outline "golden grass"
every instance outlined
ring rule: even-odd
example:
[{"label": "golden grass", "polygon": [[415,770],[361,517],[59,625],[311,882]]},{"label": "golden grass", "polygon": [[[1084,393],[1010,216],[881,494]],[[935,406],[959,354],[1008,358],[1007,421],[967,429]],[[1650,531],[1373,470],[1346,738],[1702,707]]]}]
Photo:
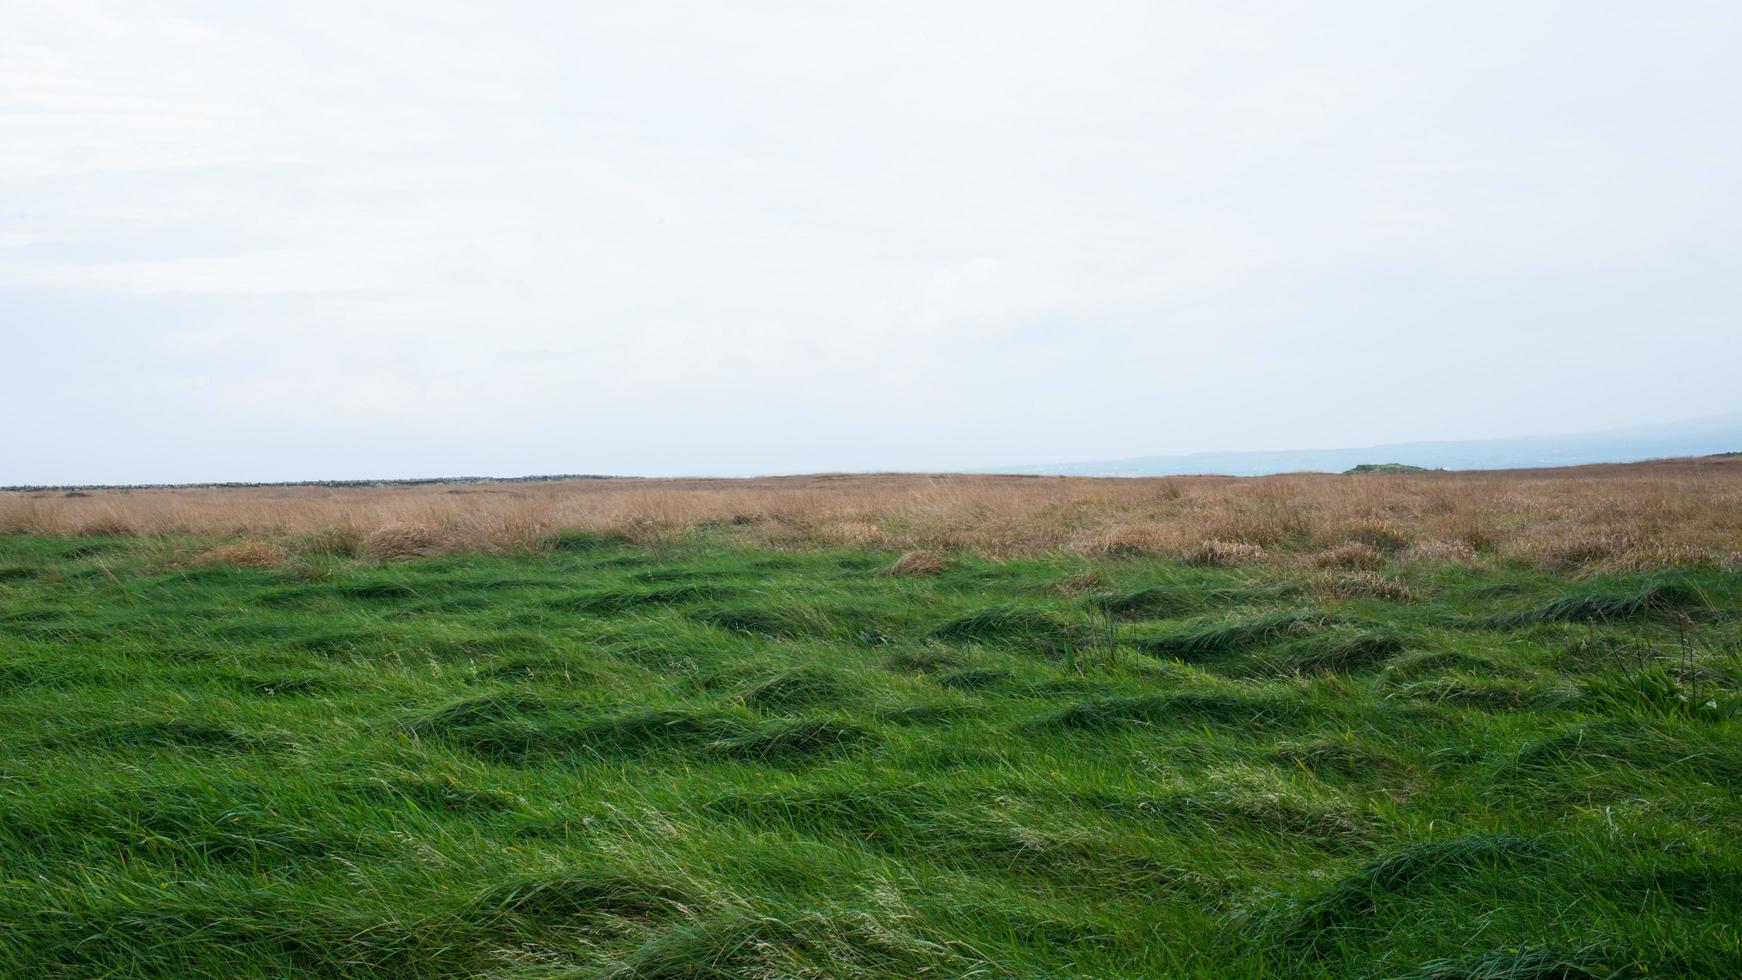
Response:
[{"label": "golden grass", "polygon": [[[1254,562],[1267,557],[1263,545],[1253,542],[1212,539],[1204,541],[1185,555],[1186,560],[1193,564],[1209,566],[1226,566]],[[1269,537],[1272,544],[1276,543],[1279,538]]]},{"label": "golden grass", "polygon": [[1360,541],[1350,541],[1324,550],[1313,556],[1313,563],[1322,568],[1340,568],[1354,570],[1370,570],[1382,567],[1387,563],[1386,555],[1373,545]]},{"label": "golden grass", "polygon": [[195,558],[195,565],[227,565],[251,568],[277,568],[284,564],[288,556],[283,549],[269,542],[259,541],[243,541],[212,548]]},{"label": "golden grass", "polygon": [[1409,588],[1403,583],[1373,571],[1359,571],[1325,576],[1313,582],[1313,589],[1316,594],[1334,599],[1375,598],[1398,602],[1412,601],[1413,596]]},{"label": "golden grass", "polygon": [[999,557],[1037,554],[1158,555],[1215,562],[1279,561],[1374,566],[1369,550],[1387,562],[1517,559],[1564,571],[1742,563],[1742,459],[1704,459],[1552,470],[1347,476],[1308,474],[1255,478],[1191,477],[1120,479],[943,475],[832,475],[744,480],[589,480],[463,485],[104,490],[73,498],[57,492],[0,493],[0,533],[223,536],[268,541],[295,554],[358,555],[383,560],[452,552],[515,553],[551,547],[561,533],[578,531],[647,544],[673,543],[700,531],[772,548],[854,545],[906,551],[971,552]]}]

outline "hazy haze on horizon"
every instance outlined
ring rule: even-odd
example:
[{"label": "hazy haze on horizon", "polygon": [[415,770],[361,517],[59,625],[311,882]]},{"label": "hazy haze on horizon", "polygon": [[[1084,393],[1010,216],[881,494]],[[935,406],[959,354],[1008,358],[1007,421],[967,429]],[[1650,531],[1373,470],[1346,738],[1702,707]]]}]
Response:
[{"label": "hazy haze on horizon", "polygon": [[0,410],[0,485],[539,473],[735,474],[864,469],[942,470],[1214,450],[1303,448],[1592,431],[1742,410],[1742,5],[1462,4],[959,3],[950,5],[306,3],[0,0]]}]

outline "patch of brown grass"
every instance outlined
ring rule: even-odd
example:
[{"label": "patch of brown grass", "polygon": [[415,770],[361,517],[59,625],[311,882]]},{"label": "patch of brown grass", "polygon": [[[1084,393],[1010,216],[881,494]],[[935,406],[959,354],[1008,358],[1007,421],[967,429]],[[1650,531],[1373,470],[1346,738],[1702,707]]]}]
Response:
[{"label": "patch of brown grass", "polygon": [[1404,528],[1392,523],[1379,521],[1362,521],[1342,531],[1339,536],[1346,541],[1365,545],[1377,552],[1388,555],[1403,551],[1410,543],[1410,533]]},{"label": "patch of brown grass", "polygon": [[362,543],[363,554],[372,560],[384,562],[422,557],[437,554],[444,550],[444,536],[439,529],[426,525],[410,523],[397,523],[381,527],[366,536]]},{"label": "patch of brown grass", "polygon": [[1335,599],[1374,598],[1390,601],[1407,602],[1413,600],[1413,594],[1405,584],[1372,572],[1353,572],[1327,576],[1312,583],[1314,592],[1322,597]]},{"label": "patch of brown grass", "polygon": [[1539,570],[1560,573],[1573,572],[1602,562],[1613,557],[1617,550],[1617,542],[1604,539],[1580,539],[1552,542],[1532,551],[1533,562]]},{"label": "patch of brown grass", "polygon": [[1266,553],[1264,548],[1256,544],[1218,540],[1207,540],[1202,542],[1187,555],[1187,561],[1193,564],[1209,566],[1226,566],[1257,561],[1263,559]]},{"label": "patch of brown grass", "polygon": [[952,567],[951,562],[942,556],[930,551],[917,550],[907,552],[885,570],[886,574],[901,576],[928,576],[940,574]]},{"label": "patch of brown grass", "polygon": [[863,521],[843,521],[830,528],[828,536],[832,540],[849,545],[863,547],[878,544],[885,538],[882,530],[874,524]]},{"label": "patch of brown grass", "polygon": [[1337,568],[1355,570],[1375,570],[1384,566],[1387,562],[1387,556],[1373,545],[1360,541],[1350,541],[1320,552],[1313,557],[1313,564],[1322,568]]},{"label": "patch of brown grass", "polygon": [[269,542],[251,540],[217,547],[204,552],[194,560],[194,564],[203,566],[224,565],[246,568],[265,569],[278,568],[285,563],[287,556],[284,550]]},{"label": "patch of brown grass", "polygon": [[1413,563],[1463,563],[1474,562],[1477,558],[1477,550],[1466,541],[1459,539],[1443,540],[1439,538],[1413,543],[1401,556],[1403,561]]},{"label": "patch of brown grass", "polygon": [[1154,523],[1131,524],[1120,523],[1100,530],[1081,543],[1076,550],[1105,557],[1134,557],[1167,554],[1178,547],[1168,527]]}]

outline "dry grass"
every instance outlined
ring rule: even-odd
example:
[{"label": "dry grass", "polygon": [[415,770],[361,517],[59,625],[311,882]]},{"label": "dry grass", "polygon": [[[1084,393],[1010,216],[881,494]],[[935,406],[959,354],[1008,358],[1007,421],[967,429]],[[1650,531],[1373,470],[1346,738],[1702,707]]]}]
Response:
[{"label": "dry grass", "polygon": [[1397,602],[1408,602],[1414,597],[1407,585],[1371,571],[1359,571],[1328,575],[1313,582],[1313,589],[1316,594],[1333,599],[1374,598]]},{"label": "dry grass", "polygon": [[906,576],[926,576],[940,574],[951,567],[951,563],[948,559],[933,552],[920,550],[905,553],[886,570],[888,574]]},{"label": "dry grass", "polygon": [[450,535],[444,534],[442,528],[420,523],[400,522],[383,526],[367,534],[362,541],[362,554],[379,562],[422,557],[439,553],[449,541]]},{"label": "dry grass", "polygon": [[265,540],[296,554],[366,555],[381,560],[459,551],[524,552],[550,547],[563,533],[579,531],[649,544],[670,543],[702,530],[774,549],[845,545],[943,553],[968,552],[1000,557],[1032,554],[1159,555],[1208,561],[1311,561],[1316,554],[1343,555],[1327,565],[1375,566],[1383,562],[1470,562],[1503,557],[1569,571],[1735,564],[1742,560],[1742,459],[1710,459],[1548,470],[1349,477],[1310,474],[1258,478],[1184,477],[1129,479],[923,475],[833,475],[745,480],[589,480],[475,485],[108,490],[73,498],[58,492],[0,494],[0,532],[127,535],[187,534]]},{"label": "dry grass", "polygon": [[1354,570],[1371,570],[1383,567],[1387,562],[1385,554],[1370,544],[1360,541],[1351,541],[1319,552],[1313,559],[1313,563],[1322,568],[1338,568]]},{"label": "dry grass", "polygon": [[1239,541],[1213,540],[1202,542],[1185,556],[1187,561],[1193,564],[1208,566],[1227,566],[1257,561],[1265,557],[1266,553],[1263,546],[1259,544]]},{"label": "dry grass", "polygon": [[1428,563],[1439,562],[1467,562],[1476,560],[1477,550],[1465,540],[1450,540],[1430,539],[1416,542],[1408,547],[1402,555],[1403,561]]},{"label": "dry grass", "polygon": [[251,568],[277,568],[284,564],[287,558],[285,551],[272,543],[261,541],[243,541],[210,549],[196,558],[195,565],[227,565]]}]

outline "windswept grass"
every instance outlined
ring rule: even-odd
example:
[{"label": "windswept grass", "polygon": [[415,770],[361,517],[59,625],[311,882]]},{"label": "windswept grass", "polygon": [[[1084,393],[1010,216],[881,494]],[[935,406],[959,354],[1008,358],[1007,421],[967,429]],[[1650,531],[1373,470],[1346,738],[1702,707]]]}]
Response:
[{"label": "windswept grass", "polygon": [[1681,613],[1685,614],[1711,610],[1710,602],[1698,589],[1681,582],[1656,582],[1630,591],[1600,591],[1580,590],[1512,615],[1500,617],[1496,622],[1507,627],[1547,623],[1584,622],[1623,623],[1650,617]]},{"label": "windswept grass", "polygon": [[1323,951],[1346,941],[1344,933],[1375,929],[1374,913],[1385,898],[1404,895],[1411,890],[1432,888],[1491,869],[1512,866],[1524,859],[1541,857],[1543,849],[1539,841],[1508,835],[1474,834],[1446,840],[1409,845],[1368,864],[1300,905],[1299,909],[1280,912],[1270,939],[1273,947],[1292,953],[1300,949]]},{"label": "windswept grass", "polygon": [[1188,623],[1168,632],[1138,641],[1141,648],[1154,655],[1195,662],[1244,651],[1287,636],[1303,636],[1326,626],[1327,618],[1319,612],[1289,611],[1234,618],[1220,618]]},{"label": "windswept grass", "polygon": [[[853,534],[889,547],[750,549],[734,537],[813,518],[804,508],[726,513],[716,529],[669,534],[696,513],[682,508],[657,530],[569,529],[542,546],[451,549],[449,540],[359,520],[324,535],[300,526],[263,549],[208,537],[131,536],[125,512],[107,537],[0,535],[0,976],[695,977],[1573,977],[1742,975],[1742,576],[1710,565],[1641,572],[1544,572],[1534,558],[1412,559],[1411,524],[1355,511],[1324,530],[1281,498],[1219,518],[1203,540],[1252,541],[1268,558],[1192,565],[1132,532],[1112,554],[990,559],[896,520]],[[1200,483],[1142,506],[1191,508]]]}]

